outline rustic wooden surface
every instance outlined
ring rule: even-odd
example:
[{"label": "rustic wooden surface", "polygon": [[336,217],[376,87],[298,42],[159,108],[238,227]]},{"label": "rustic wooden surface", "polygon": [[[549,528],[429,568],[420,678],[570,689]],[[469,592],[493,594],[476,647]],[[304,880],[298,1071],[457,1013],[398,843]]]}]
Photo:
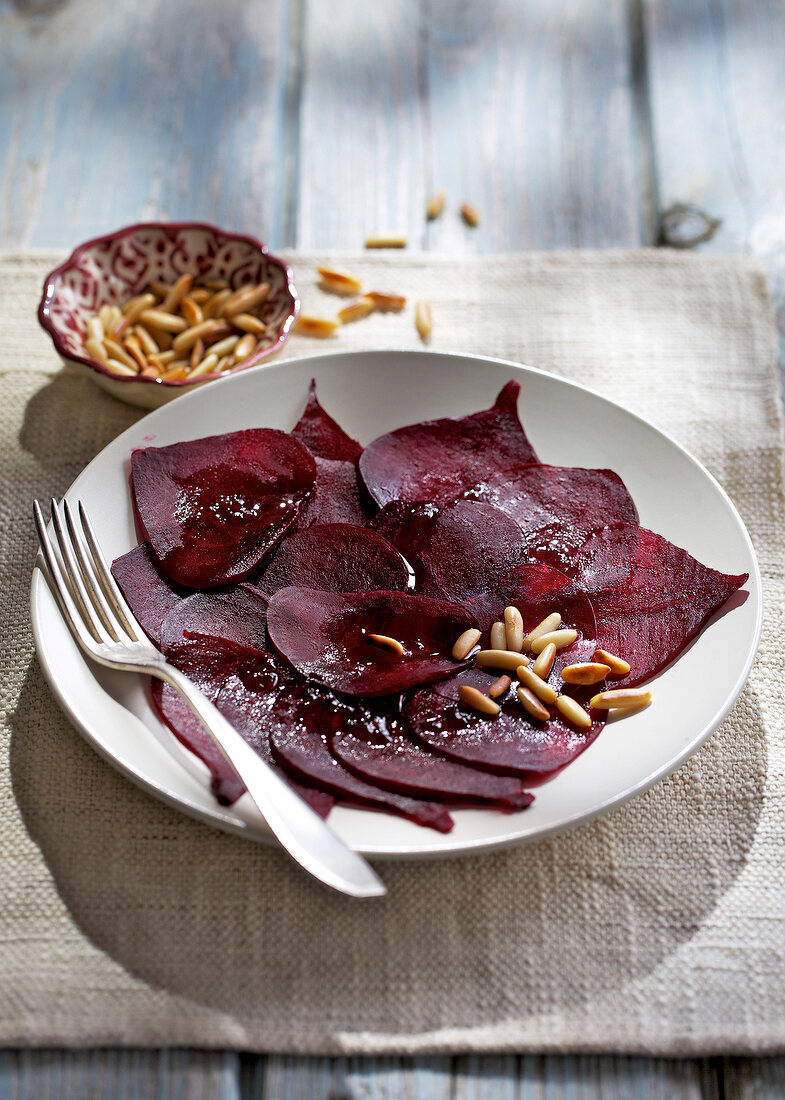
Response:
[{"label": "rustic wooden surface", "polygon": [[[204,219],[261,236],[273,247],[360,248],[367,232],[404,229],[412,246],[454,254],[568,247],[629,247],[667,243],[716,251],[742,250],[766,259],[777,307],[785,302],[785,7],[781,0],[351,0],[224,0],[210,5],[197,0],[0,0],[0,247],[69,247],[88,237],[142,218]],[[486,1100],[596,1100],[602,1098],[766,1100],[785,1096],[785,1058],[676,1061],[610,1057],[286,1058],[199,1051],[0,1051],[0,1100],[52,1100],[67,1097],[179,1100],[268,1098],[328,1100]],[[432,224],[422,217],[427,194],[442,187],[449,193],[445,214]],[[482,220],[474,231],[460,221],[458,205],[475,203]]]}]

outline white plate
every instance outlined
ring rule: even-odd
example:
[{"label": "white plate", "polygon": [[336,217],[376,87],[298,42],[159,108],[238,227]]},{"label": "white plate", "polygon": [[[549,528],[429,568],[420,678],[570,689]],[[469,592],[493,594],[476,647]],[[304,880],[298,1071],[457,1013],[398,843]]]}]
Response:
[{"label": "white plate", "polygon": [[[707,471],[672,440],[634,415],[591,391],[536,370],[490,359],[423,352],[362,352],[330,355],[266,365],[198,390],[146,416],[104,449],[75,481],[66,497],[84,501],[106,556],[112,560],[136,544],[127,483],[129,455],[134,447],[165,444],[255,426],[291,429],[302,411],[310,379],[315,376],[322,402],[348,432],[366,443],[381,433],[425,418],[462,415],[490,405],[501,386],[513,376],[521,383],[520,416],[541,460],[554,464],[612,468],[624,479],[639,509],[641,524],[662,534],[708,565],[727,573],[750,572],[746,602],[712,621],[693,645],[654,682],[654,704],[643,713],[607,726],[594,744],[553,781],[537,789],[532,807],[512,816],[477,810],[457,812],[454,832],[445,836],[389,815],[337,808],[329,822],[352,846],[369,855],[422,857],[485,850],[544,836],[591,818],[644,790],[688,758],[720,723],[741,691],[757,649],[761,622],[760,575],[751,541],[731,501]],[[127,776],[158,797],[212,824],[258,839],[269,839],[266,826],[246,795],[230,810],[218,806],[208,789],[206,768],[174,739],[150,709],[143,679],[86,665],[66,629],[39,570],[32,581],[32,622],[40,660],[48,681],[67,714],[96,750]]]}]

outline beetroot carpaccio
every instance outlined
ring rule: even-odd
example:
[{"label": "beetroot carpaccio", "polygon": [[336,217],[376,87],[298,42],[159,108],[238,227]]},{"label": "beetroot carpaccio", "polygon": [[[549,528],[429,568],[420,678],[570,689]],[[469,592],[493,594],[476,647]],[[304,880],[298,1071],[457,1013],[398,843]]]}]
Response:
[{"label": "beetroot carpaccio", "polygon": [[[604,690],[639,686],[675,659],[747,578],[713,571],[659,535],[639,526],[636,506],[616,472],[540,464],[518,416],[518,382],[505,385],[490,408],[458,418],[431,420],[397,429],[361,447],[322,406],[312,382],[302,416],[290,433],[259,427],[132,453],[131,489],[140,545],[113,563],[113,573],[143,628],[168,659],[194,680],[243,736],[323,816],[336,803],[393,814],[443,833],[454,827],[450,809],[484,808],[506,813],[523,811],[533,800],[531,791],[566,767],[600,734],[607,711],[589,702]],[[216,799],[229,805],[243,793],[243,785],[174,691],[154,682],[152,701],[175,735],[207,765]],[[597,651],[622,659],[610,669]]]}]

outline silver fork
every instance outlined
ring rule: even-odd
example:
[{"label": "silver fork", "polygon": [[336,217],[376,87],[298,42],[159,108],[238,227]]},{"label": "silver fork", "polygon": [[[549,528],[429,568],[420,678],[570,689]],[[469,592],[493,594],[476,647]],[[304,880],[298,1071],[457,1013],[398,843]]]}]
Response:
[{"label": "silver fork", "polygon": [[59,553],[55,553],[39,503],[34,501],[34,515],[50,585],[71,634],[87,657],[111,668],[152,675],[172,686],[198,717],[236,773],[282,846],[311,875],[337,890],[355,897],[384,896],[386,887],[366,861],[338,838],[312,809],[255,752],[198,688],[166,660],[147,638],[124,599],[105,562],[82,502],[78,502],[79,524],[66,500],[59,505],[51,500],[52,526]]}]

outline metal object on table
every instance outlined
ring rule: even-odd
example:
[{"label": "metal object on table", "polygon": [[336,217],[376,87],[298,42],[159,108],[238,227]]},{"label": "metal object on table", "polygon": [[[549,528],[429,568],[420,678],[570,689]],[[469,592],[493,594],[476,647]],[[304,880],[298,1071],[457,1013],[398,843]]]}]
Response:
[{"label": "metal object on table", "polygon": [[206,697],[148,641],[107,568],[85,510],[80,501],[78,524],[68,503],[51,500],[52,524],[59,553],[55,553],[39,503],[34,501],[34,515],[51,588],[71,634],[87,657],[111,668],[152,675],[170,685],[192,709],[237,774],[282,846],[307,872],[334,889],[359,898],[385,895],[386,888],[366,861],[338,838],[315,812],[265,763]]}]

